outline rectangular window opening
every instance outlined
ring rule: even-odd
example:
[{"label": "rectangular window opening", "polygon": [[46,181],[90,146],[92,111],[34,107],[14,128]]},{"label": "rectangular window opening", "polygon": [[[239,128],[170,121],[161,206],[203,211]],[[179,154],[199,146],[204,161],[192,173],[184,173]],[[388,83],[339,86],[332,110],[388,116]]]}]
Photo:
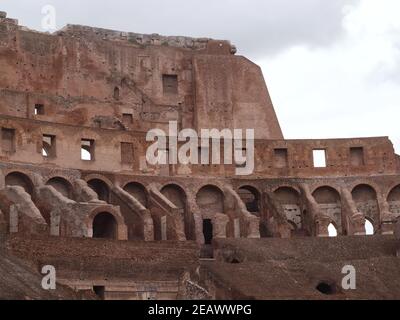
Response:
[{"label": "rectangular window opening", "polygon": [[134,162],[134,148],[132,143],[121,142],[121,160],[122,164],[132,165]]},{"label": "rectangular window opening", "polygon": [[43,135],[42,142],[42,153],[43,157],[49,158],[53,158],[56,157],[56,137],[53,135]]},{"label": "rectangular window opening", "polygon": [[361,166],[365,165],[364,152],[364,148],[362,147],[353,147],[351,148],[350,149],[350,164],[353,166]]},{"label": "rectangular window opening", "polygon": [[327,167],[326,154],[326,150],[324,149],[316,149],[314,150],[313,151],[313,163],[315,168],[323,168]]},{"label": "rectangular window opening", "polygon": [[94,160],[95,142],[94,140],[88,139],[82,139],[81,142],[81,159],[87,161],[92,161]]},{"label": "rectangular window opening", "polygon": [[165,73],[162,77],[163,86],[163,90],[164,94],[177,94],[178,92],[178,79],[177,75],[165,75]]},{"label": "rectangular window opening", "polygon": [[1,132],[2,140],[2,151],[11,153],[15,152],[15,129],[2,128]]},{"label": "rectangular window opening", "polygon": [[277,168],[287,168],[288,166],[288,150],[283,148],[279,148],[281,149],[274,149],[274,167]]}]

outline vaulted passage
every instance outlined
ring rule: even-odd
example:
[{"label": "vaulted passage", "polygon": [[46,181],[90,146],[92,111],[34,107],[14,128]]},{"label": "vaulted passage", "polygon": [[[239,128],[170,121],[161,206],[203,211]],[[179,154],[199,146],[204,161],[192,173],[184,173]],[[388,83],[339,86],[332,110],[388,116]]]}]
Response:
[{"label": "vaulted passage", "polygon": [[196,197],[197,204],[202,211],[202,213],[224,213],[224,196],[222,191],[218,188],[212,185],[201,188]]},{"label": "vaulted passage", "polygon": [[51,186],[64,196],[70,199],[73,199],[72,185],[65,179],[60,177],[55,177],[51,179],[45,184]]},{"label": "vaulted passage", "polygon": [[180,186],[173,184],[162,187],[161,193],[169,200],[179,209],[181,209],[184,220],[185,226],[185,235],[188,240],[195,240],[194,229],[194,222],[188,211],[187,204],[187,197],[185,192]]},{"label": "vaulted passage", "polygon": [[100,213],[96,215],[93,221],[93,238],[97,238],[116,239],[117,237],[117,223],[113,215],[109,213],[105,212],[104,213]]},{"label": "vaulted passage", "polygon": [[389,209],[391,213],[400,214],[400,185],[397,185],[399,186],[394,187],[389,194],[387,200],[389,205]]},{"label": "vaulted passage", "polygon": [[304,233],[303,228],[303,219],[300,204],[300,196],[296,190],[290,187],[282,187],[277,189],[274,193],[277,199],[281,205],[284,211],[287,220],[290,224],[292,228],[292,234],[293,236]]},{"label": "vaulted passage", "polygon": [[131,195],[137,200],[145,207],[147,208],[148,204],[148,197],[146,189],[142,184],[134,182],[132,182],[127,184],[124,188],[125,191]]},{"label": "vaulted passage", "polygon": [[380,218],[379,209],[376,192],[371,186],[364,184],[355,187],[352,192],[352,196],[355,203],[358,211],[364,214],[364,216],[370,220],[375,226],[379,225]]},{"label": "vaulted passage", "polygon": [[252,213],[257,216],[260,216],[260,195],[257,189],[251,186],[242,186],[238,191],[239,196],[246,206],[246,209],[251,213]]},{"label": "vaulted passage", "polygon": [[99,179],[93,179],[87,182],[90,187],[97,193],[99,200],[109,202],[110,198],[110,191],[108,185],[103,181]]},{"label": "vaulted passage", "polygon": [[317,189],[313,192],[313,196],[318,204],[319,204],[319,208],[323,215],[330,218],[337,231],[338,235],[342,233],[342,214],[341,199],[339,193],[333,188],[328,186],[324,186]]},{"label": "vaulted passage", "polygon": [[12,172],[5,177],[5,184],[8,186],[19,186],[25,189],[26,192],[32,196],[34,187],[32,182],[30,178],[26,175],[22,173],[18,172]]}]

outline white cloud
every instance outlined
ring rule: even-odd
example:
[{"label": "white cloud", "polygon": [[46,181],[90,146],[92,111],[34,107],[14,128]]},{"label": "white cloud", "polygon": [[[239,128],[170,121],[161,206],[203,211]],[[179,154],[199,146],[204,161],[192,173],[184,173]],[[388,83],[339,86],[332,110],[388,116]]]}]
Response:
[{"label": "white cloud", "polygon": [[400,58],[400,21],[396,13],[400,12],[400,2],[389,0],[378,1],[370,0],[363,0],[358,6],[344,6],[342,19],[345,35],[333,45],[329,47],[311,48],[304,46],[294,46],[271,58],[266,58],[258,61],[262,67],[286,138],[333,138],[338,137],[389,136],[400,153],[400,137],[398,128],[400,116]]}]

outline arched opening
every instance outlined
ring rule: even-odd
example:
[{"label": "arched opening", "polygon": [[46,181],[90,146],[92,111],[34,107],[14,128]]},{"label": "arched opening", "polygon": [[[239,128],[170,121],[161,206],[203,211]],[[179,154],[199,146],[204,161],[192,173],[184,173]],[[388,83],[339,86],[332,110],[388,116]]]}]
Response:
[{"label": "arched opening", "polygon": [[106,201],[104,202],[109,202],[109,199],[110,193],[108,185],[103,181],[99,179],[92,179],[87,182],[90,187],[97,193],[99,200]]},{"label": "arched opening", "polygon": [[400,185],[394,187],[390,192],[387,199],[389,206],[389,211],[392,213],[396,214],[400,214]]},{"label": "arched opening", "polygon": [[188,240],[194,240],[194,222],[189,215],[187,208],[187,197],[185,192],[180,186],[173,184],[164,186],[161,190],[161,193],[178,208],[182,210],[185,226],[185,235]]},{"label": "arched opening", "polygon": [[358,211],[364,214],[365,217],[369,217],[373,221],[379,221],[379,217],[380,217],[376,191],[370,186],[365,184],[363,184],[355,187],[352,191],[352,197],[356,205]]},{"label": "arched opening", "polygon": [[373,224],[369,219],[365,219],[365,234],[368,235],[374,235],[374,228]]},{"label": "arched opening", "polygon": [[65,197],[72,199],[72,186],[66,179],[59,177],[54,177],[47,181],[46,185],[52,186],[55,189]]},{"label": "arched opening", "polygon": [[32,182],[30,178],[26,175],[22,173],[18,172],[13,172],[8,174],[5,178],[5,182],[6,186],[18,186],[23,187],[26,192],[32,196],[34,187]]},{"label": "arched opening", "polygon": [[288,187],[281,187],[274,191],[274,195],[281,205],[284,211],[286,218],[293,226],[292,231],[292,235],[294,236],[303,232],[303,219],[300,204],[300,197],[298,193],[294,188]]},{"label": "arched opening", "polygon": [[243,186],[238,190],[238,194],[243,202],[246,206],[246,209],[251,213],[257,216],[260,216],[260,195],[257,189],[251,186]]},{"label": "arched opening", "polygon": [[203,233],[206,245],[210,245],[212,244],[213,234],[213,225],[211,219],[204,219],[203,222]]},{"label": "arched opening", "polygon": [[323,214],[324,216],[329,217],[334,224],[333,227],[335,227],[337,234],[341,233],[342,227],[342,211],[340,194],[333,188],[328,186],[325,186],[318,188],[313,192],[313,196],[316,201],[319,205],[319,209]]},{"label": "arched opening", "polygon": [[105,212],[97,214],[93,220],[93,238],[116,239],[117,239],[117,224],[116,220],[113,215],[107,212]]},{"label": "arched opening", "polygon": [[210,186],[205,186],[197,193],[196,200],[197,205],[201,209],[202,213],[224,213],[224,197],[223,193],[220,189],[215,186],[209,185]]},{"label": "arched opening", "polygon": [[148,198],[146,189],[142,184],[134,182],[132,182],[125,185],[124,190],[132,196],[137,200],[146,208],[148,207]]},{"label": "arched opening", "polygon": [[338,232],[337,229],[333,223],[330,223],[328,226],[328,231],[329,237],[336,237],[338,236]]}]

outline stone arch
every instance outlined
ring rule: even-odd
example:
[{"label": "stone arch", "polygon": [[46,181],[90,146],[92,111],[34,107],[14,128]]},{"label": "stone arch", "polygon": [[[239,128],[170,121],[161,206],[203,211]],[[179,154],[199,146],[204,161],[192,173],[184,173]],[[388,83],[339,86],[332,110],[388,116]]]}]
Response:
[{"label": "stone arch", "polygon": [[56,176],[58,177],[53,177],[49,179],[45,184],[51,186],[64,196],[70,199],[73,199],[73,189],[72,185],[67,179],[60,177]]},{"label": "stone arch", "polygon": [[394,214],[400,214],[400,184],[391,189],[388,195],[387,200],[389,207],[389,211]]},{"label": "stone arch", "polygon": [[[196,203],[198,208],[199,208],[202,219],[202,229],[201,231],[204,237],[205,242],[206,246],[210,244],[214,236],[218,234],[219,236],[226,237],[227,233],[227,227],[228,217],[224,215],[224,194],[221,189],[214,185],[207,185],[198,190],[196,197]],[[209,256],[206,253],[205,256]]]},{"label": "stone arch", "polygon": [[193,217],[191,217],[188,208],[187,195],[184,189],[180,186],[176,184],[172,183],[173,184],[168,184],[161,188],[161,193],[177,207],[177,208],[182,210],[184,220],[185,230],[185,235],[187,240],[195,240],[194,224]]},{"label": "stone arch", "polygon": [[201,211],[202,215],[208,215],[218,213],[224,213],[224,194],[221,189],[214,185],[206,185],[199,190],[196,195],[196,202],[198,206]]},{"label": "stone arch", "polygon": [[[353,188],[352,192],[351,192],[353,200],[354,201],[359,212],[363,213],[364,217],[369,218],[370,222],[375,221],[375,223],[379,224],[380,216],[376,190],[371,186],[367,184],[359,184]],[[376,230],[377,225],[373,225]]]},{"label": "stone arch", "polygon": [[146,208],[148,207],[148,194],[147,190],[141,183],[137,182],[129,182],[123,187],[124,191],[125,191],[131,195],[136,199]]},{"label": "stone arch", "polygon": [[94,178],[87,181],[88,186],[94,190],[98,196],[99,199],[108,203],[110,200],[110,186],[103,180],[98,178]]},{"label": "stone arch", "polygon": [[260,216],[261,210],[261,197],[260,193],[258,189],[252,186],[248,185],[243,185],[245,186],[241,186],[238,190],[238,194],[243,202],[246,206],[246,209],[251,213],[257,216]]},{"label": "stone arch", "polygon": [[33,196],[34,192],[34,185],[30,177],[27,175],[21,172],[17,171],[15,171],[8,173],[5,177],[5,185],[8,186],[19,186],[24,188],[26,192],[32,196]]},{"label": "stone arch", "polygon": [[101,212],[96,215],[93,220],[92,225],[93,234],[93,238],[117,239],[117,222],[113,215],[111,213],[105,212]]},{"label": "stone arch", "polygon": [[304,218],[302,214],[301,207],[300,195],[297,190],[291,187],[287,186],[283,186],[278,188],[274,191],[274,195],[281,205],[285,215],[287,221],[292,223],[296,227],[292,231],[292,236],[303,230],[303,224]]},{"label": "stone arch", "polygon": [[89,237],[98,238],[102,238],[120,240],[127,240],[127,228],[124,220],[121,214],[117,211],[109,206],[100,206],[95,209],[87,216],[86,221],[87,229],[87,233]]},{"label": "stone arch", "polygon": [[330,186],[321,186],[314,190],[312,194],[315,200],[319,206],[319,210],[324,217],[329,217],[332,222],[340,235],[342,232],[342,213],[341,198],[339,192],[334,188]]}]

